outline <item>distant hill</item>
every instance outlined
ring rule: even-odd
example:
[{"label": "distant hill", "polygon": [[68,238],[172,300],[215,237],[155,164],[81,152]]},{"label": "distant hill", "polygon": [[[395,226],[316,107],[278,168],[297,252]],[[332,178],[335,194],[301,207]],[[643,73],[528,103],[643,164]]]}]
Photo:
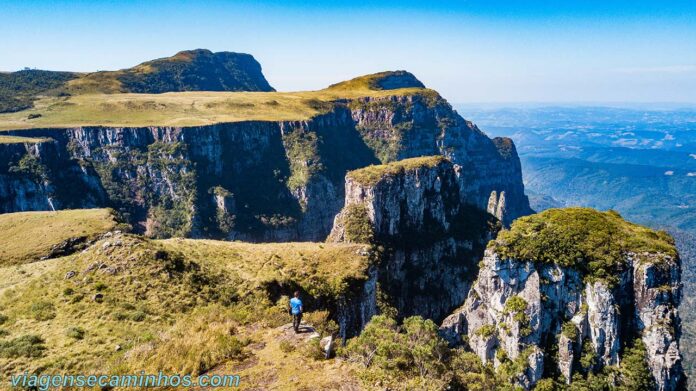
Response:
[{"label": "distant hill", "polygon": [[32,107],[33,101],[38,95],[59,95],[66,94],[65,87],[66,82],[80,76],[78,74],[69,72],[59,72],[39,70],[23,70],[18,72],[8,73],[0,73],[0,112],[11,112],[20,111]]},{"label": "distant hill", "polygon": [[32,107],[34,100],[41,96],[63,96],[90,93],[156,93],[190,91],[275,91],[264,77],[260,64],[249,54],[229,52],[214,52],[204,49],[178,52],[175,56],[148,61],[128,69],[87,73],[62,72],[39,70],[25,70],[9,73],[0,73],[0,112],[14,112]]}]

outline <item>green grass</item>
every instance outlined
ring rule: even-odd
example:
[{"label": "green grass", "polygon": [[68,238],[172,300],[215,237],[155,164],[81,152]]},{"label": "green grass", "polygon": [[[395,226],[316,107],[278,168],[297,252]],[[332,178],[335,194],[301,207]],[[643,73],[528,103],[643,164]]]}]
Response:
[{"label": "green grass", "polygon": [[599,279],[614,283],[625,262],[625,255],[630,252],[640,255],[644,253],[661,254],[677,257],[677,253],[673,240],[667,233],[650,229],[624,220],[615,211],[601,212],[587,208],[567,208],[565,209],[552,209],[516,220],[509,230],[502,231],[492,245],[501,257],[541,263],[555,263],[561,266],[574,268],[590,279]]},{"label": "green grass", "polygon": [[406,171],[416,170],[422,168],[432,168],[444,162],[448,161],[444,156],[428,156],[424,157],[410,158],[386,164],[378,165],[373,165],[349,172],[347,177],[360,184],[367,186],[375,185],[378,182],[386,177],[398,175]]},{"label": "green grass", "polygon": [[[357,86],[353,89],[335,87],[317,91],[291,92],[175,92],[159,94],[144,94],[122,93],[112,94],[90,93],[79,94],[68,97],[43,97],[34,102],[34,107],[20,112],[0,114],[0,130],[11,130],[41,128],[67,128],[81,126],[197,126],[219,123],[255,120],[268,121],[306,120],[329,110],[335,101],[342,99],[355,99],[363,97],[384,97],[397,95],[432,94],[432,91],[422,88],[407,88],[392,90],[375,90],[365,86]],[[39,118],[27,119],[30,114],[41,114]]]},{"label": "green grass", "polygon": [[[153,241],[130,235],[122,234],[100,240],[85,251],[64,258],[29,264],[0,267],[0,307],[3,319],[0,341],[0,381],[7,381],[4,374],[25,371],[132,373],[142,370],[156,373],[159,369],[169,373],[200,373],[256,355],[264,365],[249,371],[259,374],[270,369],[265,362],[281,367],[277,337],[276,327],[288,322],[286,295],[294,289],[303,290],[310,311],[321,310],[330,296],[344,293],[355,280],[364,280],[370,261],[362,245],[310,243],[260,244],[188,240]],[[316,364],[317,381],[321,384],[332,379],[319,374],[325,369],[334,374],[337,363]],[[270,348],[255,352],[247,346],[251,343],[267,343]],[[302,362],[303,348],[291,353],[296,362]],[[65,278],[70,271],[77,273],[73,278]],[[286,376],[293,376],[289,365]]]},{"label": "green grass", "polygon": [[7,144],[30,143],[39,143],[51,141],[51,139],[47,138],[40,138],[22,137],[14,136],[0,135],[0,144]]},{"label": "green grass", "polygon": [[88,210],[66,210],[55,212],[25,212],[0,214],[0,267],[10,265],[37,261],[50,252],[52,247],[72,238],[83,237],[92,237],[115,228],[116,223],[110,211],[106,209],[90,209]]},{"label": "green grass", "polygon": [[249,292],[264,286],[277,285],[289,287],[296,286],[316,297],[334,298],[347,291],[352,281],[364,281],[367,277],[367,270],[370,263],[369,256],[357,254],[368,250],[365,245],[317,243],[278,243],[256,244],[208,240],[178,239],[160,241],[168,248],[186,254],[187,258],[197,262],[204,262],[222,267],[228,274],[236,276],[241,291]]}]

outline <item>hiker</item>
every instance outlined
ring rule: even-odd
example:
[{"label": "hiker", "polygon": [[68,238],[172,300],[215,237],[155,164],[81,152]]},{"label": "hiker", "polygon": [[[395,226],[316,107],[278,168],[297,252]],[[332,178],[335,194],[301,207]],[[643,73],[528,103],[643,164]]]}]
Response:
[{"label": "hiker", "polygon": [[299,328],[302,318],[303,306],[302,302],[299,297],[300,295],[299,291],[295,291],[294,296],[290,301],[290,312],[293,318],[293,326],[295,333],[299,333]]}]

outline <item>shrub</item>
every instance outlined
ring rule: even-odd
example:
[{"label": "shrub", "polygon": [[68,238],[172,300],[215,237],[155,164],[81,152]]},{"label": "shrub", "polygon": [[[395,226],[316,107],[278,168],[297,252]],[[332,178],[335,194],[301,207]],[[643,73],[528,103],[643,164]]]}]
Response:
[{"label": "shrub", "polygon": [[290,353],[294,351],[295,350],[295,346],[293,344],[286,340],[284,340],[279,343],[279,347],[282,352],[286,353]]},{"label": "shrub", "polygon": [[345,240],[349,242],[358,243],[370,243],[373,239],[374,236],[372,224],[370,220],[366,206],[359,204],[351,204],[346,207],[343,214],[343,221],[345,232]]},{"label": "shrub", "polygon": [[311,338],[303,343],[300,347],[299,351],[303,357],[309,358],[315,360],[321,360],[325,358],[325,352],[321,349],[320,344],[320,338]]},{"label": "shrub", "polygon": [[7,358],[16,358],[20,357],[35,358],[41,357],[46,349],[44,345],[44,340],[40,337],[36,335],[25,335],[8,341],[0,341],[0,357]]},{"label": "shrub", "polygon": [[412,381],[428,379],[435,381],[441,381],[446,372],[446,360],[448,351],[446,342],[439,337],[437,325],[430,320],[425,320],[417,316],[405,319],[402,327],[398,327],[395,320],[380,315],[372,318],[360,336],[350,340],[345,348],[339,350],[339,355],[346,357],[349,361],[361,363],[364,368],[363,378],[387,383],[395,386],[404,381]]},{"label": "shrub", "polygon": [[504,313],[517,313],[525,311],[528,307],[528,303],[521,297],[516,295],[511,297],[505,302],[504,309]]},{"label": "shrub", "polygon": [[487,324],[482,326],[474,332],[474,334],[482,338],[489,338],[493,336],[496,332],[496,326],[492,324]]},{"label": "shrub", "polygon": [[576,341],[578,337],[578,330],[574,323],[570,322],[565,322],[562,327],[562,335],[566,336],[568,338],[572,341]]},{"label": "shrub", "polygon": [[460,348],[455,350],[452,354],[449,365],[452,376],[452,380],[455,389],[462,389],[472,391],[486,391],[495,389],[495,374],[493,368],[489,365],[484,365],[476,354]]},{"label": "shrub", "polygon": [[79,327],[71,327],[66,330],[66,336],[77,340],[81,340],[84,338],[85,330]]},{"label": "shrub", "polygon": [[324,310],[325,311],[316,311],[307,313],[304,317],[305,322],[311,324],[319,334],[323,336],[332,335],[336,334],[339,330],[339,327],[337,323],[329,318],[329,312]]},{"label": "shrub", "polygon": [[9,317],[5,315],[0,313],[0,325],[4,324],[9,318]]},{"label": "shrub", "polygon": [[55,310],[55,306],[51,302],[43,301],[39,301],[32,304],[30,308],[31,313],[33,318],[38,321],[44,321],[52,319],[56,316]]},{"label": "shrub", "polygon": [[142,311],[137,311],[133,313],[132,313],[130,317],[132,321],[139,322],[144,321],[146,317],[146,313]]}]

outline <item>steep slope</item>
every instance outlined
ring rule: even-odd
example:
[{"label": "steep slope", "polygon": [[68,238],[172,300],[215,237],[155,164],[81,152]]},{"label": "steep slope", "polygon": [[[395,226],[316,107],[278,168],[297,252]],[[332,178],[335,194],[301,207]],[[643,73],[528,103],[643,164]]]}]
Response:
[{"label": "steep slope", "polygon": [[347,173],[346,182],[346,196],[344,208],[336,217],[329,241],[342,242],[370,242],[382,248],[383,255],[376,275],[382,291],[400,318],[415,315],[440,320],[464,300],[485,245],[494,235],[499,225],[495,218],[471,203],[470,195],[465,192],[461,167],[453,164],[442,156],[406,159],[385,165],[372,166]]},{"label": "steep slope", "polygon": [[[244,368],[248,370],[278,350],[277,328],[290,321],[286,308],[288,297],[295,289],[303,292],[307,312],[304,317],[321,333],[337,332],[345,337],[355,334],[367,320],[360,318],[360,307],[368,309],[375,300],[369,273],[373,254],[366,245],[301,243],[279,244],[257,244],[188,240],[154,241],[110,230],[99,236],[99,240],[85,250],[63,258],[9,266],[0,265],[0,320],[0,381],[7,383],[10,375],[26,371],[33,373],[137,373],[141,371],[199,375],[226,365],[235,366],[246,360]],[[336,367],[340,364],[314,362],[321,350],[311,342],[295,341],[289,346],[297,352],[285,352],[297,362],[305,362],[319,371],[326,365]],[[306,380],[315,379],[319,385],[338,381],[310,372]],[[256,372],[278,371],[281,366],[259,367]],[[258,381],[250,376],[243,379],[247,387]],[[262,349],[268,343],[272,349]]]},{"label": "steep slope", "polygon": [[134,67],[115,71],[103,71],[91,73],[64,72],[29,69],[16,72],[0,73],[0,113],[15,112],[31,108],[36,100],[42,97],[66,97],[72,95],[104,93],[158,93],[182,91],[274,91],[262,73],[260,64],[249,54],[229,52],[213,52],[203,49],[181,51],[173,56],[145,62]]},{"label": "steep slope", "polygon": [[[417,87],[413,75],[403,72],[388,72],[363,77],[317,92],[300,93],[303,98],[299,104],[310,111],[282,111],[287,101],[298,102],[288,93],[264,93],[263,101],[278,103],[247,106],[238,104],[214,108],[229,113],[251,113],[257,119],[198,126],[164,126],[126,127],[103,125],[49,129],[43,128],[10,131],[9,135],[53,139],[39,143],[0,144],[7,151],[0,159],[0,212],[24,210],[47,210],[49,197],[56,208],[112,206],[139,232],[158,237],[181,236],[207,237],[261,241],[322,240],[328,235],[335,216],[343,206],[345,172],[380,162],[386,163],[410,157],[442,155],[461,167],[463,190],[470,203],[484,210],[490,208],[506,225],[516,217],[530,213],[522,182],[520,165],[514,146],[509,139],[490,139],[474,125],[462,118],[434,91]],[[131,101],[135,116],[157,112],[156,105],[138,105]],[[276,118],[275,107],[285,114],[285,120],[259,120],[267,115]],[[79,106],[66,105],[62,110],[69,114]],[[232,97],[257,96],[239,93],[224,93]],[[48,115],[36,121],[51,119]]]},{"label": "steep slope", "polygon": [[442,323],[442,332],[454,343],[462,342],[462,336],[484,362],[493,362],[496,367],[519,363],[523,369],[517,383],[528,390],[543,377],[562,375],[568,383],[585,381],[585,377],[600,373],[606,376],[614,368],[619,370],[630,361],[622,362],[627,351],[642,351],[640,360],[647,366],[658,390],[682,390],[684,378],[679,348],[680,322],[677,307],[681,301],[680,261],[672,239],[666,234],[624,222],[617,213],[578,209],[555,209],[519,219],[509,231],[503,231],[487,250],[478,277],[463,306]]},{"label": "steep slope", "polygon": [[149,61],[130,68],[118,71],[106,71],[87,74],[68,83],[68,90],[73,93],[98,92],[113,93],[117,92],[150,93],[159,93],[181,91],[274,91],[263,75],[260,64],[249,54],[229,52],[214,52],[204,49],[181,51],[173,56]]}]

